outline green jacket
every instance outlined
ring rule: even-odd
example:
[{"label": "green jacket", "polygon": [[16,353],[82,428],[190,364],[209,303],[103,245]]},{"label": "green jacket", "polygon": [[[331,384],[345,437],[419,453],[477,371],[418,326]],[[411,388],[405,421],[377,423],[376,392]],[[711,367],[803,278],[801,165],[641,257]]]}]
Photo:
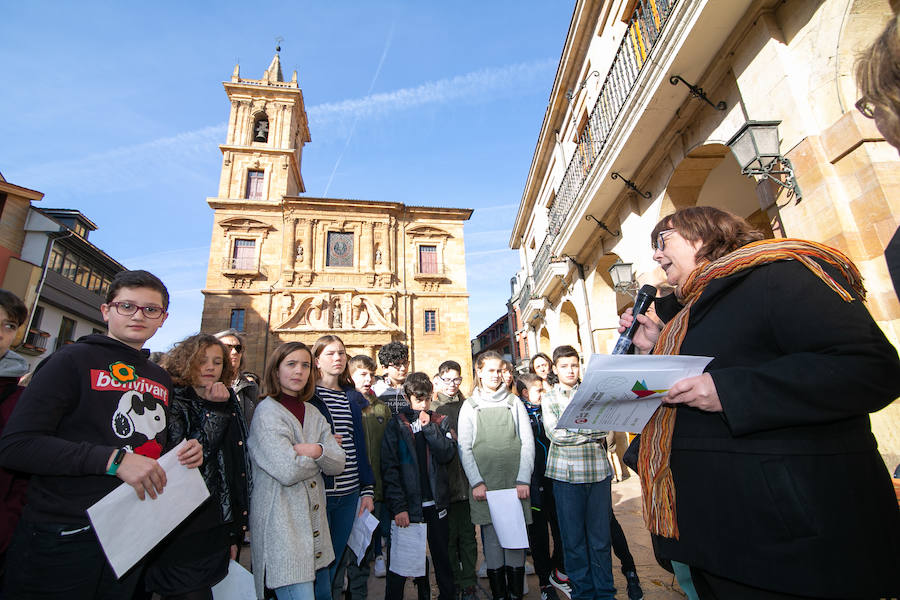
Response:
[{"label": "green jacket", "polygon": [[366,395],[366,399],[370,402],[368,406],[362,409],[362,419],[368,457],[375,478],[374,491],[374,502],[381,502],[383,498],[381,463],[381,452],[382,440],[386,427],[392,416],[390,409],[386,404],[373,395]]},{"label": "green jacket", "polygon": [[[468,501],[468,493],[470,486],[457,454],[447,466],[447,470],[449,481],[450,502]],[[457,440],[457,431],[459,411],[465,399],[459,391],[453,399],[439,393],[444,401],[435,412],[446,416],[453,438]]]}]

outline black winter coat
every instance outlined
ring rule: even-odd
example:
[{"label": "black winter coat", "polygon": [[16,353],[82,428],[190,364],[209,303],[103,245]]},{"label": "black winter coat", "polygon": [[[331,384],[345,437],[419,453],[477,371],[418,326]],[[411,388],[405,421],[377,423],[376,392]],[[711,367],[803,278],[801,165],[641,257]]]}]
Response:
[{"label": "black winter coat", "polygon": [[247,431],[239,403],[233,391],[227,402],[209,402],[198,397],[192,386],[175,387],[173,399],[170,405],[170,416],[168,428],[169,448],[184,439],[197,439],[203,448],[203,463],[199,468],[210,494],[208,501],[186,521],[183,527],[190,532],[225,525],[231,543],[239,543],[248,524],[250,472],[246,447]]},{"label": "black winter coat", "polygon": [[[392,518],[401,512],[408,511],[410,522],[424,522],[419,467],[411,423],[419,418],[419,412],[405,406],[391,420],[386,429],[382,443],[381,462],[384,500]],[[446,466],[457,454],[457,443],[450,433],[449,421],[443,415],[429,411],[431,422],[421,429],[427,444],[428,465],[427,470],[435,506],[439,512],[449,506],[449,484]]]},{"label": "black winter coat", "polygon": [[[848,304],[798,261],[778,261],[711,282],[693,307],[680,353],[715,357],[708,367],[724,409],[720,414],[679,406],[673,434],[671,460],[680,540],[658,538],[658,554],[746,584],[786,593],[825,598],[900,596],[900,515],[889,476],[872,434],[868,414],[889,405],[900,393],[900,362],[895,351],[858,298]],[[852,288],[837,271],[825,266],[827,272],[848,291]]]}]

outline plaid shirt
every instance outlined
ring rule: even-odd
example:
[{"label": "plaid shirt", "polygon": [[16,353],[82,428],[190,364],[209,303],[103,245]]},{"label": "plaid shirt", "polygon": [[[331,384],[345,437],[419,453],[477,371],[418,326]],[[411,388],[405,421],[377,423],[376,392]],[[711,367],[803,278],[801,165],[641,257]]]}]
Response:
[{"label": "plaid shirt", "polygon": [[552,443],[547,456],[545,476],[552,479],[572,483],[589,483],[602,481],[612,474],[605,445],[606,432],[580,429],[556,429],[558,421],[570,402],[576,388],[568,389],[557,383],[549,392],[544,394],[542,402],[542,416],[546,434]]}]

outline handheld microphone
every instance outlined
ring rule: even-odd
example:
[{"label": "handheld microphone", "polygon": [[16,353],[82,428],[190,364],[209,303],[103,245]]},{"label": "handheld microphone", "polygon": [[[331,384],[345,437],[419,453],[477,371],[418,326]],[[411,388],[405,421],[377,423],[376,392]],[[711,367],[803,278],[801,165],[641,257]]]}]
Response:
[{"label": "handheld microphone", "polygon": [[635,316],[646,313],[651,303],[655,298],[658,289],[651,285],[644,285],[640,289],[637,295],[633,308],[634,321],[620,336],[611,354],[615,355],[620,354],[625,354],[631,346],[633,337],[639,325]]}]

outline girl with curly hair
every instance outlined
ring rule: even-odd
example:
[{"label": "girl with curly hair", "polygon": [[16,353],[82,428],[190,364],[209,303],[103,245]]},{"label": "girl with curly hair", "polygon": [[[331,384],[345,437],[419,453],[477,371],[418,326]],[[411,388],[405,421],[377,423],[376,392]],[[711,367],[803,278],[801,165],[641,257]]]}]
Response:
[{"label": "girl with curly hair", "polygon": [[175,385],[169,407],[168,443],[173,446],[183,439],[197,439],[203,447],[203,463],[200,470],[210,494],[209,499],[176,529],[159,551],[146,573],[147,589],[158,593],[167,600],[212,600],[211,587],[226,577],[230,559],[235,559],[248,522],[250,477],[249,460],[246,451],[247,431],[237,398],[229,386],[232,380],[232,370],[224,345],[212,335],[198,334],[189,337],[176,345],[165,357],[162,365],[169,373]]}]

